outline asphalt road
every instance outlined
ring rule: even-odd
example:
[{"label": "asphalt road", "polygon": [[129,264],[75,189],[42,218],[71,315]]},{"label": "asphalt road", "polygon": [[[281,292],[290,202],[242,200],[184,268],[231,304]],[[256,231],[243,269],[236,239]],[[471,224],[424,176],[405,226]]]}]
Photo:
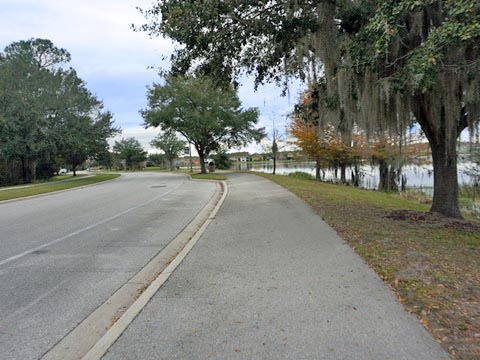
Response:
[{"label": "asphalt road", "polygon": [[228,180],[229,190],[227,198],[211,223],[188,255],[167,281],[104,356],[108,360],[131,359],[265,359],[411,360],[415,359],[430,360],[450,359],[448,355],[412,315],[406,313],[391,291],[349,246],[317,215],[304,203],[290,192],[267,180],[248,174],[230,174]]},{"label": "asphalt road", "polygon": [[217,190],[214,183],[189,181],[185,176],[162,173],[131,173],[110,182],[65,192],[0,204],[0,359],[38,359],[99,306],[114,292],[134,275],[190,222]]}]

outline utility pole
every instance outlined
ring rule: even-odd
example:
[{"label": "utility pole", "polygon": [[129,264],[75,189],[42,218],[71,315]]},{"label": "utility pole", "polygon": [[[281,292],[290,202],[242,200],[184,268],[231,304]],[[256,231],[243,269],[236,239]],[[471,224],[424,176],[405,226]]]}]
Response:
[{"label": "utility pole", "polygon": [[193,172],[192,161],[191,147],[191,143],[189,141],[189,151],[190,167],[190,172]]},{"label": "utility pole", "polygon": [[272,147],[273,165],[273,175],[277,174],[276,173],[276,163],[278,150],[278,146],[276,140],[276,139],[275,118],[273,118],[273,140]]}]

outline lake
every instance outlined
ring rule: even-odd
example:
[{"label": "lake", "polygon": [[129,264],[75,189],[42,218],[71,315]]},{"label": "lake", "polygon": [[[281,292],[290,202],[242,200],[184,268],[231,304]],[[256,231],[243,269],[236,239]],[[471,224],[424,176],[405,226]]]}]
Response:
[{"label": "lake", "polygon": [[[415,187],[420,189],[433,187],[433,165],[405,165],[402,170],[402,174],[406,174],[408,187]],[[277,161],[276,173],[280,175],[287,175],[294,172],[304,172],[315,176],[315,162],[289,162]],[[379,175],[378,167],[365,166],[361,169],[363,176],[361,187],[370,189],[378,187]],[[245,170],[269,173],[273,173],[273,161],[268,161],[264,162],[241,162],[236,165],[236,170]],[[464,173],[465,168],[473,163],[458,163],[458,176],[459,184],[470,184],[470,177]],[[325,180],[331,180],[335,179],[333,170],[325,170]],[[350,180],[350,176],[351,170],[347,169],[347,179]]]}]

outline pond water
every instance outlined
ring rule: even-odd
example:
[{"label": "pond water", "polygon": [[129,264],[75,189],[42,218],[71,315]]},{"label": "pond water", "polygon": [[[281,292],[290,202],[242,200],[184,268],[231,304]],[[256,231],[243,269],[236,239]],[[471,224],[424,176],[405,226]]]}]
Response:
[{"label": "pond water", "polygon": [[[423,189],[428,189],[433,187],[433,165],[427,165],[419,166],[417,165],[405,165],[402,170],[402,174],[405,174],[407,178],[407,186]],[[304,172],[315,176],[315,162],[286,162],[278,161],[276,168],[276,174],[283,175],[287,175],[294,172]],[[361,171],[363,176],[361,186],[365,188],[377,188],[379,179],[379,172],[378,167],[364,166]],[[247,170],[268,173],[273,173],[273,161],[265,162],[246,162],[238,163],[236,169],[239,170]],[[473,165],[470,163],[458,163],[458,176],[459,184],[470,184],[470,177],[464,173],[465,167]],[[325,180],[334,180],[335,178],[333,170],[325,170]],[[351,170],[347,168],[347,179],[351,180]]]}]

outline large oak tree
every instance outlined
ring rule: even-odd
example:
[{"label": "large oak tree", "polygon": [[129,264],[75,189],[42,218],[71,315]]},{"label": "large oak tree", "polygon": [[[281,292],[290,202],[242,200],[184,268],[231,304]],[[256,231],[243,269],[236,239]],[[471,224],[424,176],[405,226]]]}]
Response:
[{"label": "large oak tree", "polygon": [[374,130],[400,132],[411,124],[413,114],[425,133],[432,149],[434,170],[434,196],[431,210],[448,216],[459,217],[456,148],[457,138],[467,126],[473,132],[480,106],[480,5],[478,1],[344,0],[236,1],[196,1],[162,0],[142,12],[150,22],[138,28],[154,35],[168,36],[183,45],[173,56],[173,70],[181,73],[193,68],[204,73],[216,73],[232,79],[243,69],[255,74],[257,83],[267,80],[278,81],[289,75],[315,80],[323,73],[326,81],[325,103],[331,112],[329,121],[344,129],[360,125],[368,131]]}]

